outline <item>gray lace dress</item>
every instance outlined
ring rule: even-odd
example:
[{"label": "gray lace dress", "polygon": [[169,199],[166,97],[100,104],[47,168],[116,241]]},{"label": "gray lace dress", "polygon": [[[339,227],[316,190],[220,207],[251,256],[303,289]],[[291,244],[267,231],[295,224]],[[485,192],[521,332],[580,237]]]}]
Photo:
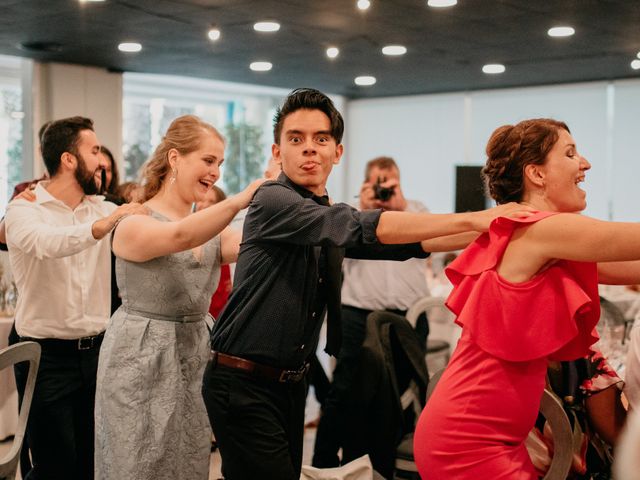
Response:
[{"label": "gray lace dress", "polygon": [[[123,304],[112,316],[102,344],[98,369],[95,414],[95,480],[152,480],[208,479],[211,439],[211,430],[201,392],[203,373],[208,359],[209,347],[208,331],[204,320],[220,275],[220,237],[215,237],[203,246],[199,260],[191,250],[165,256],[141,263],[130,262],[120,258],[116,259],[116,275]],[[153,212],[154,217],[166,221],[165,217]]]}]

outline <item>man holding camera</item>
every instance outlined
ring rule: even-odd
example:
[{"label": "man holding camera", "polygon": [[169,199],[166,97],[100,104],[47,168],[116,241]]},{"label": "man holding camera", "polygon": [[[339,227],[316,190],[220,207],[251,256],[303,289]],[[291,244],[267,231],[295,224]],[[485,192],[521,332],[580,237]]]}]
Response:
[{"label": "man holding camera", "polygon": [[[339,466],[338,451],[343,445],[345,433],[349,427],[348,410],[346,406],[350,387],[359,372],[359,355],[365,336],[367,314],[375,310],[385,310],[404,315],[412,304],[429,294],[426,281],[426,259],[414,258],[402,262],[377,260],[358,260],[346,258],[343,262],[342,309],[342,345],[338,356],[331,386],[323,404],[314,449],[313,465],[322,468]],[[400,173],[396,163],[391,157],[378,157],[366,163],[365,180],[360,190],[359,203],[360,210],[379,209],[390,211],[429,212],[421,202],[405,199],[400,186]],[[421,334],[426,338],[428,327],[424,318]],[[343,463],[350,460],[343,458]]]}]

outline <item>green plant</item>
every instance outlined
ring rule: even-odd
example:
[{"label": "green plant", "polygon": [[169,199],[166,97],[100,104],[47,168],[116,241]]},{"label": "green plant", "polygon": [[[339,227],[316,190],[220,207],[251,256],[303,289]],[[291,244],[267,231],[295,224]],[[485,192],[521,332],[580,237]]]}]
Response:
[{"label": "green plant", "polygon": [[262,128],[242,122],[244,123],[227,124],[225,128],[225,136],[227,141],[224,168],[224,182],[228,194],[233,194],[242,190],[248,183],[262,176],[262,167],[265,162],[261,141],[262,133]]}]

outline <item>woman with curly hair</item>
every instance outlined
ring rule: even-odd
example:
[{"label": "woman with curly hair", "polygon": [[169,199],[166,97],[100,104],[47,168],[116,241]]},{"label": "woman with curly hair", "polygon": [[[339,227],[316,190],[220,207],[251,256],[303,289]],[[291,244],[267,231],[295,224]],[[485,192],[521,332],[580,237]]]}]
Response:
[{"label": "woman with curly hair", "polygon": [[640,224],[599,221],[579,214],[586,206],[586,193],[579,187],[591,165],[579,152],[566,124],[550,119],[535,119],[500,127],[492,134],[486,150],[488,159],[483,172],[491,195],[499,204],[516,201],[533,207],[539,212],[527,218],[499,218],[447,268],[447,275],[455,287],[446,302],[464,331],[454,354],[419,420],[414,441],[416,462],[424,479],[487,479],[532,480],[538,478],[524,445],[524,440],[536,421],[549,361],[571,361],[586,356],[597,337],[594,328],[599,318],[598,283],[637,283],[640,274],[640,241]]}]

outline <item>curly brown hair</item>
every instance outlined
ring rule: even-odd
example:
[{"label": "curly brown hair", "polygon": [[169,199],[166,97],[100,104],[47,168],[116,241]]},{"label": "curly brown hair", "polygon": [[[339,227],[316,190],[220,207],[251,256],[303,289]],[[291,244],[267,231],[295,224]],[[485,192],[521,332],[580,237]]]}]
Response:
[{"label": "curly brown hair", "polygon": [[563,122],[545,118],[539,118],[522,121],[515,125],[505,125],[498,128],[493,132],[486,147],[487,161],[482,171],[489,195],[499,204],[521,201],[524,193],[524,169],[528,164],[543,165],[548,154],[559,138],[558,130],[563,129],[570,133],[568,126]]},{"label": "curly brown hair", "polygon": [[144,189],[141,202],[149,200],[159,192],[171,169],[169,162],[168,154],[171,149],[175,149],[182,155],[186,155],[197,150],[200,146],[203,135],[212,134],[225,143],[224,137],[211,125],[192,115],[183,115],[172,121],[165,135],[149,160],[143,165],[142,180],[142,185]]}]

